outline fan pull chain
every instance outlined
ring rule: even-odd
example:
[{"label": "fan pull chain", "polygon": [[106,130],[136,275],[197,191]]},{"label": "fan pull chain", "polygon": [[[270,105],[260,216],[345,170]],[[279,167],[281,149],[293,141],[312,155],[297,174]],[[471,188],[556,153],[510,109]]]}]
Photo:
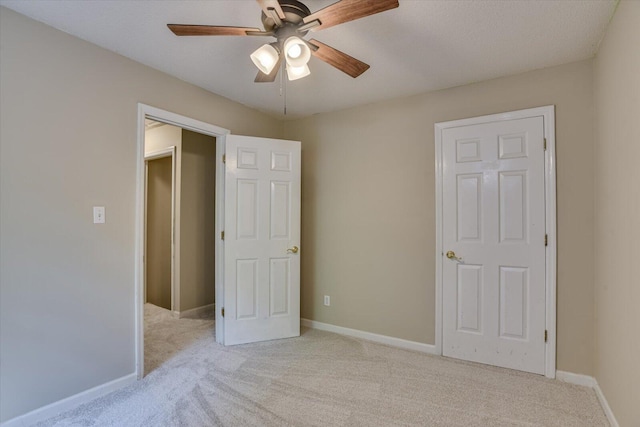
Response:
[{"label": "fan pull chain", "polygon": [[285,65],[283,60],[282,63],[280,74],[280,95],[283,99],[283,112],[286,117],[287,111],[287,104],[286,79],[284,78],[285,70]]},{"label": "fan pull chain", "polygon": [[279,94],[281,98],[283,95],[283,67],[281,64],[281,69],[279,73],[280,85],[279,90]]}]

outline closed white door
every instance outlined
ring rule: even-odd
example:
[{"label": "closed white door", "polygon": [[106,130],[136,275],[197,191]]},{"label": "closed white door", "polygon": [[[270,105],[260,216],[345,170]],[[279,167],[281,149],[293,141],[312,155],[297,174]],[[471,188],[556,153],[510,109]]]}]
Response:
[{"label": "closed white door", "polygon": [[443,198],[442,224],[443,262],[442,270],[443,336],[443,355],[452,357],[541,374],[545,374],[545,223],[544,126],[542,116],[444,129],[442,134]]},{"label": "closed white door", "polygon": [[224,344],[229,345],[300,336],[300,219],[301,159],[301,142],[229,135],[226,139],[225,187],[224,286]]}]

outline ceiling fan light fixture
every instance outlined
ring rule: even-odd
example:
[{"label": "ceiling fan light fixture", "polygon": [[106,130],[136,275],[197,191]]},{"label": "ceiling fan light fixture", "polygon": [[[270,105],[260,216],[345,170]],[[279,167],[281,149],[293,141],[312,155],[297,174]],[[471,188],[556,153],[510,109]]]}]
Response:
[{"label": "ceiling fan light fixture", "polygon": [[293,36],[288,38],[284,43],[284,47],[283,49],[286,61],[289,66],[297,68],[300,68],[306,65],[310,59],[311,55],[311,51],[307,44],[303,40],[298,37]]},{"label": "ceiling fan light fixture", "polygon": [[291,81],[297,80],[310,75],[310,71],[309,66],[305,64],[300,67],[295,67],[288,64],[286,68],[288,79]]},{"label": "ceiling fan light fixture", "polygon": [[270,44],[265,44],[252,53],[250,56],[251,59],[258,69],[265,74],[270,74],[273,69],[278,61],[279,54],[277,50]]},{"label": "ceiling fan light fixture", "polygon": [[177,36],[264,36],[276,38],[276,42],[263,45],[249,56],[259,70],[254,82],[259,83],[274,82],[282,63],[282,68],[286,68],[291,81],[310,75],[310,71],[307,65],[312,55],[354,78],[371,68],[366,64],[347,54],[313,39],[307,42],[304,38],[310,30],[315,31],[380,13],[399,7],[399,0],[340,0],[313,13],[299,0],[256,0],[262,10],[261,17],[264,31],[258,28],[232,26],[177,24],[167,24],[168,28]]}]

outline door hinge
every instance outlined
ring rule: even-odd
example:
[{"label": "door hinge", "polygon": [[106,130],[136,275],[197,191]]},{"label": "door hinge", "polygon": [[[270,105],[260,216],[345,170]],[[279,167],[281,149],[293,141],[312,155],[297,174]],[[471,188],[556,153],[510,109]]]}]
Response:
[{"label": "door hinge", "polygon": [[221,231],[221,240],[224,240],[225,238],[225,232],[223,231]]},{"label": "door hinge", "polygon": [[226,154],[223,154],[222,159],[223,164],[226,164]]},{"label": "door hinge", "polygon": [[[544,342],[546,343],[548,340],[548,332],[549,331],[545,330],[544,335]],[[224,312],[224,309],[223,310]]]},{"label": "door hinge", "polygon": [[[221,310],[221,314],[223,318],[225,315],[225,311],[224,306]],[[546,337],[545,340],[546,342]]]},{"label": "door hinge", "polygon": [[544,241],[545,247],[548,246],[548,236],[546,233],[545,236]]},{"label": "door hinge", "polygon": [[543,147],[546,152],[547,148],[547,139],[545,138],[543,139],[544,143],[543,141]]}]

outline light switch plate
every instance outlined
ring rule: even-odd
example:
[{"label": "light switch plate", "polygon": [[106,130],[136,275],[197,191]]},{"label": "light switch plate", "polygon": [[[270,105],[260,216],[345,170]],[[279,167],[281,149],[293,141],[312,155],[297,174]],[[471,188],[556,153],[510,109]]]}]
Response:
[{"label": "light switch plate", "polygon": [[94,206],[93,209],[93,223],[96,224],[101,224],[105,223],[105,207],[103,206]]}]

